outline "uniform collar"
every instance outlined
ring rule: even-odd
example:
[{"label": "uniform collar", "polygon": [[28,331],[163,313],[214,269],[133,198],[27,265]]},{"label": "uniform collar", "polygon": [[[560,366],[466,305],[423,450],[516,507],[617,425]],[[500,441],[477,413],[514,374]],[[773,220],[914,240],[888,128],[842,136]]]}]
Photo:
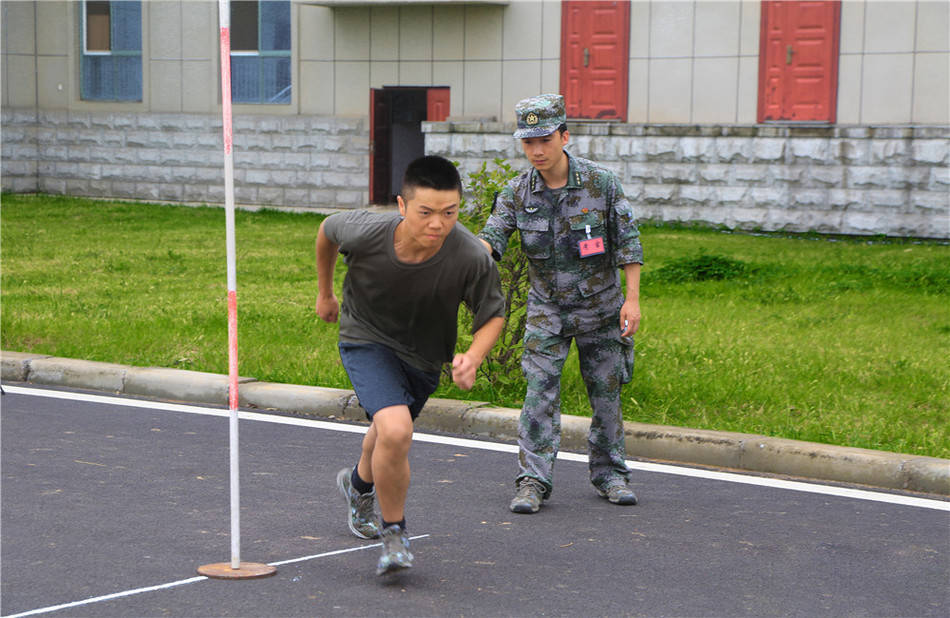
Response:
[{"label": "uniform collar", "polygon": [[[581,187],[581,179],[574,158],[564,149],[564,154],[568,157],[569,167],[567,183],[563,188],[576,189]],[[546,186],[538,170],[532,167],[530,178],[530,191],[533,193],[543,192]]]}]

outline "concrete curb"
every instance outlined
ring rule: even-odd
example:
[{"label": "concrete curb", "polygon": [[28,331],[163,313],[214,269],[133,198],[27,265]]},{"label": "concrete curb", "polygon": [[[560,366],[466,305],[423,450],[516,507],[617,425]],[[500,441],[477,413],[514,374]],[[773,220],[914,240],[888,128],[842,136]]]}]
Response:
[{"label": "concrete curb", "polygon": [[[842,482],[950,496],[950,460],[751,435],[627,422],[625,428],[627,453],[630,457]],[[161,368],[146,368],[25,353],[2,351],[0,355],[0,376],[3,380],[106,391],[170,400],[223,405],[228,404],[228,379],[225,375]],[[241,406],[332,419],[365,422],[366,418],[352,390],[260,382],[243,376],[240,391]],[[486,437],[508,442],[516,442],[520,410],[490,407],[486,403],[432,398],[415,424],[420,430]],[[586,452],[590,418],[562,415],[562,449]]]}]

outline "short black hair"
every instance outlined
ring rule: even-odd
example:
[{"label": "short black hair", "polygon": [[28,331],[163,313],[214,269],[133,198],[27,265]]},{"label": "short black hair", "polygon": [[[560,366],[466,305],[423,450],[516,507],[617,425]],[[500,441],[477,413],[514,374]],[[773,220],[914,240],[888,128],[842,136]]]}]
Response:
[{"label": "short black hair", "polygon": [[558,126],[557,131],[561,134],[562,134],[568,130],[566,123],[562,123]]},{"label": "short black hair", "polygon": [[461,196],[462,190],[462,183],[456,166],[450,161],[442,157],[433,155],[420,157],[414,160],[409,164],[403,177],[402,190],[402,197],[407,200],[411,198],[416,188],[429,188],[441,191],[448,190],[457,190]]}]

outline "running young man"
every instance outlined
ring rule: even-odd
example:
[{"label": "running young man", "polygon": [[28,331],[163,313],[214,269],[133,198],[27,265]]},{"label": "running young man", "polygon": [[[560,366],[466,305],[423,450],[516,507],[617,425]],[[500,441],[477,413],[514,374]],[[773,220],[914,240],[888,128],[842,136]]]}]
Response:
[{"label": "running young man", "polygon": [[[564,148],[569,141],[563,95],[544,94],[519,101],[516,107],[517,137],[532,168],[511,180],[499,194],[492,212],[479,236],[499,260],[513,231],[519,230],[522,248],[528,260],[530,285],[522,362],[527,388],[520,421],[518,490],[509,507],[515,513],[535,513],[553,491],[553,467],[560,443],[560,375],[573,339],[578,348],[580,368],[593,414],[588,440],[590,480],[599,495],[618,505],[635,505],[638,499],[628,485],[630,472],[625,463],[624,431],[620,403],[621,385],[631,379],[633,360],[633,335],[640,325],[639,284],[643,255],[634,213],[615,174],[591,161],[569,155]],[[625,270],[626,290],[621,288],[618,268]]]},{"label": "running young man", "polygon": [[[399,214],[372,213],[363,210],[334,214],[321,223],[316,242],[318,285],[316,312],[326,323],[340,320],[339,349],[342,362],[371,425],[364,438],[357,466],[339,471],[336,483],[347,500],[349,529],[360,538],[382,537],[382,553],[377,566],[377,575],[412,566],[404,509],[410,480],[409,454],[414,420],[438,385],[442,364],[451,361],[453,382],[464,390],[472,388],[478,368],[503,329],[505,302],[494,262],[471,232],[457,222],[462,188],[457,168],[445,158],[429,156],[414,160],[407,168],[398,202]],[[459,305],[464,302],[473,312],[473,341],[467,352],[455,354]],[[348,268],[344,281],[342,313],[334,291],[334,272],[337,254],[342,253]],[[378,496],[381,522],[377,520],[374,503]]]}]

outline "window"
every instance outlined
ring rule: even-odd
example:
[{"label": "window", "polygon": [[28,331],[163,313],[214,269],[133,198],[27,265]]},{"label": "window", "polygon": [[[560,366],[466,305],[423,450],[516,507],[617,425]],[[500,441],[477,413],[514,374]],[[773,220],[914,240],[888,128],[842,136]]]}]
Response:
[{"label": "window", "polygon": [[141,4],[139,0],[119,1],[101,1],[85,0],[81,6],[81,39],[82,49],[80,65],[81,98],[85,100],[106,101],[142,101],[142,64],[141,51],[142,43]]},{"label": "window", "polygon": [[232,101],[236,103],[291,103],[291,34],[290,1],[231,0],[230,4],[231,10],[231,73]]}]

